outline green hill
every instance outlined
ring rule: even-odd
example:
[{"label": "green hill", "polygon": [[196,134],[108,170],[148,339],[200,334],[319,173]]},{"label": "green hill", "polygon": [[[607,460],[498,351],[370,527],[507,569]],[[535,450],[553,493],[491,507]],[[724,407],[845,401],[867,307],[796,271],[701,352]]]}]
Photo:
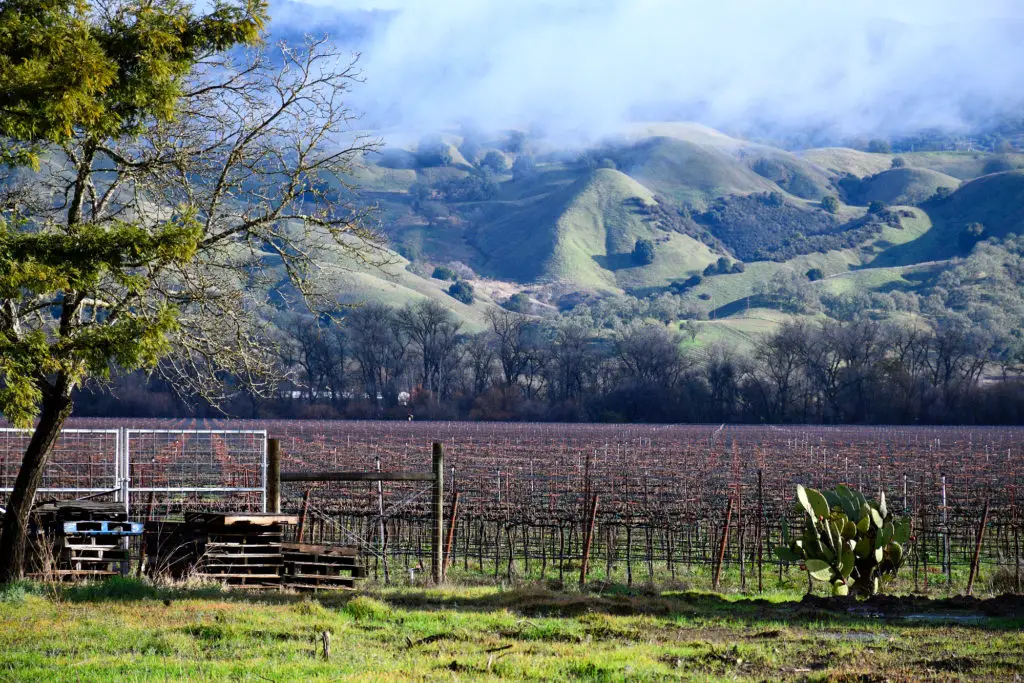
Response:
[{"label": "green hill", "polygon": [[922,207],[927,213],[934,227],[916,239],[888,250],[878,258],[877,265],[902,265],[949,258],[963,254],[960,237],[966,225],[980,222],[984,227],[984,237],[1004,237],[1010,233],[1024,234],[1024,170],[984,176],[964,184],[946,200],[929,202]]},{"label": "green hill", "polygon": [[618,168],[657,194],[681,204],[687,204],[703,209],[716,198],[731,195],[778,190],[774,183],[759,175],[731,154],[718,148],[669,137],[656,137],[642,141],[619,151],[615,158]]},{"label": "green hill", "polygon": [[[474,243],[485,256],[485,272],[496,277],[524,282],[542,280],[569,283],[581,289],[610,291],[665,286],[673,280],[702,269],[717,258],[707,246],[688,236],[659,229],[640,208],[654,204],[653,193],[634,179],[614,169],[599,169],[569,180],[573,175],[555,170],[543,173],[500,203],[501,209],[477,230]],[[631,253],[638,239],[650,239],[657,245],[654,263],[639,267],[631,260]]]},{"label": "green hill", "polygon": [[873,175],[891,168],[894,155],[869,153],[847,148],[837,147],[833,148],[822,148],[806,150],[800,153],[800,157],[836,176],[843,176],[848,174],[861,178]]},{"label": "green hill", "polygon": [[969,180],[993,173],[1016,169],[1024,165],[1024,155],[1018,154],[997,155],[980,152],[917,152],[898,155],[903,157],[910,166],[927,168],[964,180]]},{"label": "green hill", "polygon": [[835,189],[832,184],[832,177],[822,168],[807,160],[791,154],[763,146],[759,146],[749,149],[744,149],[741,155],[744,160],[755,173],[772,182],[785,191],[799,198],[816,201],[827,195],[835,194]]},{"label": "green hill", "polygon": [[941,186],[954,190],[961,184],[958,179],[939,172],[921,168],[904,167],[883,171],[867,178],[862,181],[854,197],[855,203],[865,205],[875,201],[888,205],[915,205],[930,199]]}]

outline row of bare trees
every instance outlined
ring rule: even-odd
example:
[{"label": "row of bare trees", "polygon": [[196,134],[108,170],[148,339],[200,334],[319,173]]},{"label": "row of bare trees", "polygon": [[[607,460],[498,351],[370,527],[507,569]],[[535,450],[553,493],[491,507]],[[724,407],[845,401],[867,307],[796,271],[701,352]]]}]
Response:
[{"label": "row of bare trees", "polygon": [[744,348],[720,344],[703,348],[685,346],[685,337],[658,322],[635,322],[600,335],[584,317],[535,318],[500,309],[490,311],[484,331],[470,332],[441,304],[426,300],[399,308],[370,303],[336,317],[284,314],[276,323],[280,368],[291,376],[272,399],[240,401],[232,409],[236,414],[263,417],[395,417],[527,420],[689,422],[852,423],[1016,423],[1024,419],[1024,384],[989,361],[985,339],[966,329],[952,326],[933,331],[924,327],[864,320],[787,323]]}]

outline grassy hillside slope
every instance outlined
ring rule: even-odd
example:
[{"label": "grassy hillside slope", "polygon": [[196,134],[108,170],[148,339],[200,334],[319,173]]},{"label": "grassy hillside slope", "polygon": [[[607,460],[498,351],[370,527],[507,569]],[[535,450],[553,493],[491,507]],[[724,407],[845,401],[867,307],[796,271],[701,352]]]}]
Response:
[{"label": "grassy hillside slope", "polygon": [[837,176],[842,176],[848,174],[861,178],[873,175],[891,168],[894,155],[869,153],[847,148],[836,147],[834,148],[822,148],[806,150],[800,153],[800,157],[820,167]]},{"label": "grassy hillside slope", "polygon": [[778,190],[773,183],[759,175],[732,155],[717,148],[669,137],[656,137],[641,142],[620,152],[615,159],[620,169],[652,191],[678,203],[685,203],[701,209],[716,198],[729,195]]},{"label": "grassy hillside slope", "polygon": [[949,175],[923,168],[904,167],[884,171],[867,178],[862,182],[856,197],[859,203],[866,204],[875,201],[888,205],[916,205],[929,199],[939,187],[954,189],[960,186],[960,180]]},{"label": "grassy hillside slope", "polygon": [[981,223],[985,228],[984,237],[1003,237],[1011,233],[1024,234],[1024,170],[984,176],[966,183],[943,202],[930,202],[923,207],[935,227],[916,239],[888,250],[879,258],[878,265],[902,265],[948,258],[961,255],[960,234],[969,223]]}]

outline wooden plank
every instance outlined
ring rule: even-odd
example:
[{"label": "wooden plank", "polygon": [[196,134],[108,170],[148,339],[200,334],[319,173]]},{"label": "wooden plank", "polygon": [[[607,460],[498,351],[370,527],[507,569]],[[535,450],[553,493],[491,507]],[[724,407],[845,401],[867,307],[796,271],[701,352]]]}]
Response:
[{"label": "wooden plank", "polygon": [[277,574],[233,574],[205,573],[201,572],[193,575],[198,578],[223,579],[252,579],[256,578],[261,579],[278,579],[281,577]]},{"label": "wooden plank", "polygon": [[435,475],[431,472],[398,471],[382,472],[336,471],[323,471],[319,472],[281,472],[281,482],[347,481],[378,481],[405,482],[414,481],[429,482],[434,481]]},{"label": "wooden plank", "polygon": [[210,512],[190,512],[185,515],[186,522],[190,524],[196,523],[227,526],[243,524],[258,526],[268,526],[278,524],[286,524],[293,525],[298,523],[298,516],[273,513],[244,513]]},{"label": "wooden plank", "polygon": [[284,543],[280,545],[283,553],[300,553],[312,555],[337,556],[340,557],[353,557],[358,555],[358,549],[350,546],[337,546],[296,543]]}]

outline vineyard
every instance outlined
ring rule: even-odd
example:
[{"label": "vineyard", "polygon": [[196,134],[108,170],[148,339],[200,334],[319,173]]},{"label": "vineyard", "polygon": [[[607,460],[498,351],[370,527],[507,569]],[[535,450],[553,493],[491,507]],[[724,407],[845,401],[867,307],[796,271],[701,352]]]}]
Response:
[{"label": "vineyard", "polygon": [[[915,539],[904,576],[909,589],[963,590],[987,506],[981,558],[982,576],[1002,578],[1004,589],[1020,589],[1020,504],[1024,430],[1004,428],[967,428],[579,425],[510,423],[322,422],[276,421],[206,423],[134,420],[132,427],[174,429],[260,429],[281,440],[284,470],[429,470],[431,441],[445,444],[446,536],[448,573],[469,579],[506,581],[523,578],[576,582],[584,570],[588,581],[687,586],[722,583],[721,587],[753,590],[801,580],[794,568],[777,561],[770,549],[781,541],[783,519],[793,528],[801,523],[793,501],[795,483],[824,489],[843,482],[873,496],[884,490],[891,509],[912,517]],[[357,545],[378,580],[405,581],[430,569],[430,488],[420,483],[354,483],[285,484],[283,510],[303,513],[302,540]],[[259,464],[251,458],[241,467],[225,440],[192,438],[163,444],[164,459],[134,466],[151,481],[182,486],[198,479],[251,487],[259,478]],[[259,506],[259,496],[155,491],[133,498],[132,512],[135,517],[173,515],[188,506]],[[74,427],[112,428],[111,420],[78,420]],[[192,466],[179,463],[183,453],[196,460]]]}]

